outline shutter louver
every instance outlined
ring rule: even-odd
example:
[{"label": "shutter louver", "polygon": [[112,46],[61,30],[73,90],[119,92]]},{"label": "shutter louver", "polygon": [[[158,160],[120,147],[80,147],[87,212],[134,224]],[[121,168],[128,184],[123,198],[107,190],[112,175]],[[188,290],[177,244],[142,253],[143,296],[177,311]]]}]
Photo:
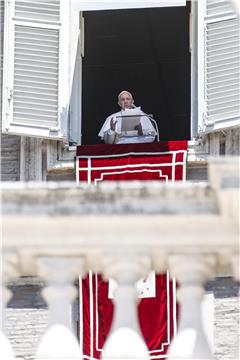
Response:
[{"label": "shutter louver", "polygon": [[43,20],[44,22],[48,21],[52,22],[56,22],[60,21],[60,0],[54,0],[50,1],[38,0],[30,1],[24,0],[26,1],[18,1],[16,2],[15,11],[15,16],[24,19],[39,20]]},{"label": "shutter louver", "polygon": [[228,1],[224,0],[207,0],[206,5],[206,13],[207,17],[214,16],[214,17],[219,16],[233,15],[234,17],[234,12]]},{"label": "shutter louver", "polygon": [[227,121],[239,118],[240,106],[240,57],[240,35],[239,19],[236,17],[229,1],[206,0],[205,33],[205,122],[205,126],[213,126],[222,123],[222,126],[228,126]]},{"label": "shutter louver", "polygon": [[[8,29],[8,49],[12,47],[13,50],[8,53],[10,59],[9,63],[6,56],[4,64],[8,67],[5,92],[5,125],[5,132],[12,133],[43,137],[57,139],[66,138],[69,96],[68,87],[68,52],[67,48],[68,42],[68,29],[66,25],[68,20],[68,15],[67,11],[62,11],[62,17],[60,10],[60,4],[67,9],[68,1],[60,0],[24,0],[26,1],[15,0],[14,8],[8,7],[10,22]],[[64,96],[59,93],[62,88],[64,88]],[[13,94],[12,98],[8,96],[11,89]]]},{"label": "shutter louver", "polygon": [[32,125],[36,123],[40,125],[48,126],[52,127],[57,126],[58,100],[58,74],[57,70],[58,66],[59,40],[58,31],[49,29],[37,29],[37,32],[33,27],[15,26],[15,51],[14,56],[15,60],[14,75],[13,119],[15,123],[24,123]]}]

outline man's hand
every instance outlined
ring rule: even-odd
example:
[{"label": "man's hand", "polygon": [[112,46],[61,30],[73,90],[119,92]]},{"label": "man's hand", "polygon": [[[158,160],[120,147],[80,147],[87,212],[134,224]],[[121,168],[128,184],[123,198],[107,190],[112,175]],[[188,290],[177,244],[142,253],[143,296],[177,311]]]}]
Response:
[{"label": "man's hand", "polygon": [[134,129],[138,131],[138,135],[141,136],[143,135],[143,132],[141,123],[138,124],[140,125],[136,125]]},{"label": "man's hand", "polygon": [[112,131],[115,131],[117,122],[117,119],[114,123],[114,119],[112,116],[110,123],[110,127]]}]

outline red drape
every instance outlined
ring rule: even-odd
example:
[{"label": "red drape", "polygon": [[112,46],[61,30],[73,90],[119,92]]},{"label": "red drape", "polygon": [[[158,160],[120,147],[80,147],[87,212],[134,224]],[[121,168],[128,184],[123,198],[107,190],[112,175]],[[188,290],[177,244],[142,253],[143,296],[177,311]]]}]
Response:
[{"label": "red drape", "polygon": [[147,144],[98,145],[77,146],[77,177],[78,181],[91,182],[97,183],[104,180],[112,181],[141,180],[160,180],[165,181],[172,180],[179,180],[183,179],[185,173],[187,141],[171,141],[167,142],[159,142]]},{"label": "red drape", "polygon": [[[167,142],[159,142],[148,144],[97,145],[77,146],[77,180],[96,183],[103,180],[182,180],[185,174],[186,164],[187,141],[171,141]],[[149,349],[151,360],[165,359],[166,352],[172,338],[175,333],[178,310],[175,293],[176,284],[170,280],[168,274],[157,274],[155,280],[155,296],[150,298],[143,298],[140,302],[138,308],[139,321],[143,336]],[[111,299],[108,298],[108,283],[104,282],[101,276],[90,272],[89,276],[80,281],[80,342],[83,348],[83,354],[85,358],[100,359],[104,343],[109,333],[113,316],[114,307]]]},{"label": "red drape", "polygon": [[[141,299],[138,308],[139,321],[143,336],[149,349],[151,359],[156,359],[160,355],[164,360],[167,349],[176,330],[176,324],[178,312],[178,306],[176,300],[176,286],[175,282],[170,280],[169,274],[160,274],[155,276],[155,286],[156,296],[154,297]],[[108,298],[108,283],[102,280],[101,275],[91,274],[81,281],[81,289],[80,300],[82,305],[81,307],[80,319],[82,316],[82,325],[80,331],[80,335],[83,346],[83,354],[94,359],[100,359],[104,343],[109,333],[113,317],[114,308],[112,300]]]}]

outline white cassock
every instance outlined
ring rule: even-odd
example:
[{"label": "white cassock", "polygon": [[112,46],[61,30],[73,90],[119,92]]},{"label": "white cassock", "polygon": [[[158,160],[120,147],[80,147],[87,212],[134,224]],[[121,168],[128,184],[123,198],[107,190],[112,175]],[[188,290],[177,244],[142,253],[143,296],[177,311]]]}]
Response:
[{"label": "white cassock", "polygon": [[[124,111],[126,110],[122,110],[118,112],[111,115],[107,117],[98,135],[102,139],[107,143],[112,144],[117,144],[140,143],[147,143],[155,141],[156,131],[150,119],[146,116],[140,116],[140,122],[142,126],[143,134],[142,136],[124,136],[122,133],[122,116],[124,116]],[[115,124],[117,120],[115,131],[111,130],[110,125],[112,117]],[[135,112],[137,110],[140,115],[146,115],[139,106],[138,108],[134,108]],[[129,116],[129,109],[127,109],[128,114]]]}]

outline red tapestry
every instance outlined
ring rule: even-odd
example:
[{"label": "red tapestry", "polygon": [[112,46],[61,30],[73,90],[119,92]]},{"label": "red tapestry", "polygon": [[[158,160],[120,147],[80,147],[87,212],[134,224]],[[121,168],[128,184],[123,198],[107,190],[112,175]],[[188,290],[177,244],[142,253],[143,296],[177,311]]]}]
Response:
[{"label": "red tapestry", "polygon": [[[76,168],[76,180],[95,184],[104,180],[159,180],[166,181],[185,180],[186,172],[187,141],[171,141],[167,142],[157,142],[149,144],[94,145],[77,147]],[[139,321],[143,336],[149,349],[150,358],[154,360],[167,358],[166,352],[172,338],[176,332],[178,308],[176,300],[176,281],[171,281],[168,273],[154,276],[154,296],[142,298],[138,306]],[[109,284],[103,281],[100,275],[90,273],[88,277],[80,281],[80,343],[83,350],[83,359],[100,359],[104,343],[109,333],[113,316],[114,307],[112,301],[109,297]]]},{"label": "red tapestry", "polygon": [[[176,333],[178,306],[176,300],[176,284],[175,280],[170,280],[168,272],[167,274],[154,275],[155,279],[154,288],[155,296],[141,299],[138,306],[138,312],[140,327],[146,343],[149,349],[150,359],[154,360],[167,358],[166,352],[172,338]],[[113,317],[114,308],[112,300],[109,297],[108,283],[102,280],[101,276],[90,273],[86,278],[80,282],[80,319],[82,319],[80,327],[80,343],[83,350],[83,358],[100,359],[104,343],[109,333]]]},{"label": "red tapestry", "polygon": [[144,180],[160,180],[165,182],[179,180],[185,180],[186,172],[187,141],[170,141],[166,142],[158,142],[147,144],[143,144],[97,145],[77,146],[76,173],[76,178],[77,182],[86,182],[96,184],[104,180],[111,181]]}]

